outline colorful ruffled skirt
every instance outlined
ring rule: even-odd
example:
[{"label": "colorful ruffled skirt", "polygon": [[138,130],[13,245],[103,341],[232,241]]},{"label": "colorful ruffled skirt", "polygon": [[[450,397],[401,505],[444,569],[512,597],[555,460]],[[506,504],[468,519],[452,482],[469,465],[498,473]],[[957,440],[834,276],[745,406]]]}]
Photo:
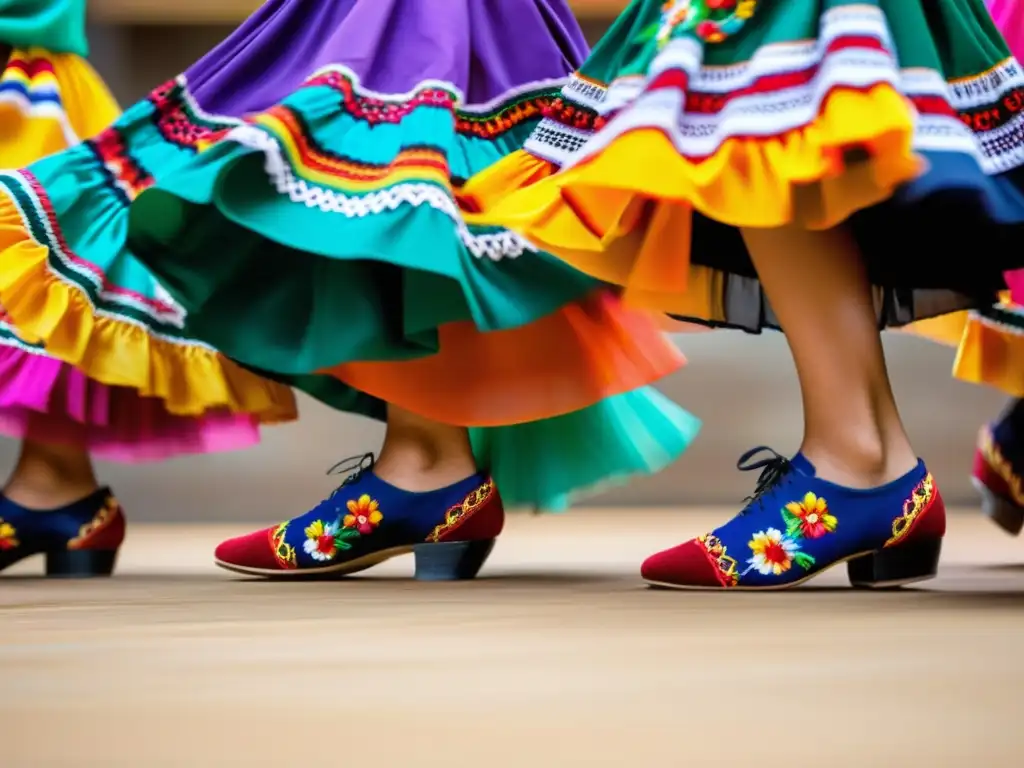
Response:
[{"label": "colorful ruffled skirt", "polygon": [[593,52],[523,148],[466,184],[465,201],[486,213],[473,221],[510,227],[590,276],[623,286],[627,302],[687,320],[754,331],[778,326],[742,239],[741,229],[795,225],[818,230],[845,223],[860,245],[873,283],[880,327],[897,327],[925,318],[990,304],[1004,286],[1003,271],[1024,265],[1020,240],[1024,211],[1024,76],[980,0],[803,0],[706,2],[634,0]]},{"label": "colorful ruffled skirt", "polygon": [[[0,178],[8,202],[0,207],[0,298],[18,322],[88,370],[181,406],[201,406],[213,386],[240,398],[232,407],[254,408],[233,377],[251,370],[304,390],[338,409],[381,418],[387,402],[442,422],[474,427],[473,445],[509,501],[560,507],[567,492],[658,469],[679,455],[693,437],[698,423],[645,385],[681,367],[682,357],[645,314],[625,309],[609,290],[503,228],[468,223],[459,204],[462,182],[523,145],[585,54],[585,44],[564,0],[375,0],[269,0],[228,39],[176,79],[158,88],[92,141]],[[245,368],[211,367],[213,347]]]},{"label": "colorful ruffled skirt", "polygon": [[[115,377],[96,377],[90,366],[79,368],[54,356],[67,352],[75,343],[65,330],[52,349],[41,337],[51,334],[31,332],[0,309],[0,431],[8,436],[78,446],[103,459],[128,462],[161,459],[175,455],[237,449],[259,442],[258,417],[233,413],[220,403],[198,410],[176,411],[158,397],[151,397]],[[119,115],[118,107],[99,77],[83,59],[73,54],[54,54],[40,48],[14,49],[0,79],[0,159],[5,168],[16,168],[59,151],[103,129]],[[24,249],[14,248],[6,254],[11,261],[5,264],[5,281],[15,286],[13,294],[38,291],[53,278],[43,270],[21,270],[16,253]],[[277,415],[288,415],[289,392],[278,385],[272,385],[282,406]],[[11,242],[11,208],[7,208],[1,237],[7,247]],[[98,281],[98,276],[85,272],[82,277]],[[69,361],[76,364],[82,356],[72,354]]]},{"label": "colorful ruffled skirt", "polygon": [[[958,347],[953,375],[968,382],[991,385],[1015,397],[1024,397],[1024,270],[1006,272],[1007,291],[1003,293],[998,303],[968,312],[963,312],[917,323],[907,328],[911,332]],[[998,27],[1005,37],[1011,52],[1019,61],[1024,59],[1024,3],[1019,0],[988,0],[989,8]],[[1007,101],[1005,106],[1021,112],[1024,108],[1019,95],[1016,100]]]}]

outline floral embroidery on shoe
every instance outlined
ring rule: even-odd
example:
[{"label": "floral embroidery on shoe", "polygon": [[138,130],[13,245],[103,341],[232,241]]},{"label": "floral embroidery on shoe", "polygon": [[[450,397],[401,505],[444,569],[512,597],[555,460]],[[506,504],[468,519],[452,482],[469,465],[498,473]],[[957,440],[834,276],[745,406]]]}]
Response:
[{"label": "floral embroidery on shoe", "polygon": [[787,504],[781,512],[786,525],[786,536],[793,539],[817,539],[836,530],[838,522],[837,518],[830,512],[826,501],[823,497],[819,497],[809,491],[801,501],[794,501]]},{"label": "floral embroidery on shoe", "polygon": [[748,544],[753,554],[747,561],[749,567],[746,571],[757,570],[760,574],[778,576],[788,571],[794,564],[806,571],[815,564],[815,559],[810,555],[800,550],[799,542],[785,535],[778,529],[769,527],[767,530],[754,533]]},{"label": "floral embroidery on shoe", "polygon": [[[352,549],[355,540],[373,533],[383,520],[383,515],[379,508],[379,503],[366,493],[356,499],[347,501],[346,505],[347,513],[341,514],[331,523],[317,518],[304,528],[305,539],[302,544],[302,551],[320,564],[332,561],[339,552]],[[277,546],[275,553],[280,564],[283,558],[289,568],[294,568],[295,551],[282,552],[281,547],[289,547],[284,542],[284,532],[288,523],[278,527],[271,539]]]},{"label": "floral embroidery on shoe", "polygon": [[380,511],[378,502],[367,494],[363,494],[356,500],[348,500],[347,507],[349,514],[345,515],[342,524],[345,529],[355,529],[361,535],[370,535],[383,519],[383,515]]},{"label": "floral embroidery on shoe", "polygon": [[8,551],[16,548],[21,544],[16,537],[17,532],[14,526],[0,518],[0,551]]},{"label": "floral embroidery on shoe", "polygon": [[[339,548],[335,539],[337,528],[335,524],[325,523],[321,520],[316,520],[304,529],[306,537],[303,547],[304,551],[317,561],[325,562],[334,558]],[[346,544],[346,548],[351,545]]]}]

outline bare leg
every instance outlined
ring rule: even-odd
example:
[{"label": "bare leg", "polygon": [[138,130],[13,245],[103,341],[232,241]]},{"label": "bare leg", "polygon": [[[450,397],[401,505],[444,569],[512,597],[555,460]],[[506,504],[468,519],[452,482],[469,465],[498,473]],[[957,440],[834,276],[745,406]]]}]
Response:
[{"label": "bare leg", "polygon": [[901,422],[889,382],[869,284],[861,256],[850,235],[842,228],[819,232],[790,227],[771,230],[744,230],[743,235],[762,283],[783,328],[795,362],[801,389],[805,422],[802,450],[823,478],[847,487],[872,488],[902,476],[915,466],[917,459]]},{"label": "bare leg", "polygon": [[77,448],[27,440],[22,443],[21,452],[16,466],[4,489],[4,494],[17,504],[33,509],[50,509],[63,506],[86,497],[98,488],[91,460],[87,452]]},{"label": "bare leg", "polygon": [[466,429],[432,421],[394,406],[389,406],[386,437],[375,470],[382,479],[405,490],[419,492],[438,489],[465,479],[477,471]]}]

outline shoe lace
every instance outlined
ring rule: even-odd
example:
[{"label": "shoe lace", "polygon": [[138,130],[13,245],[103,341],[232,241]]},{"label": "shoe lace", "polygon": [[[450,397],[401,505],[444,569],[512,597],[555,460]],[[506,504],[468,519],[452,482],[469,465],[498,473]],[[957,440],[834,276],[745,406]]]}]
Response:
[{"label": "shoe lace", "polygon": [[[742,514],[749,512],[755,503],[760,507],[763,503],[763,497],[771,490],[778,486],[791,471],[791,461],[768,446],[759,446],[745,452],[739,459],[736,466],[741,472],[761,470],[753,494],[744,499],[745,507]],[[755,458],[767,452],[767,457]]]},{"label": "shoe lace", "polygon": [[333,498],[343,488],[357,481],[367,472],[372,470],[375,465],[375,456],[372,452],[349,457],[338,462],[326,471],[328,476],[339,475],[347,475],[338,487],[333,490],[329,498]]}]

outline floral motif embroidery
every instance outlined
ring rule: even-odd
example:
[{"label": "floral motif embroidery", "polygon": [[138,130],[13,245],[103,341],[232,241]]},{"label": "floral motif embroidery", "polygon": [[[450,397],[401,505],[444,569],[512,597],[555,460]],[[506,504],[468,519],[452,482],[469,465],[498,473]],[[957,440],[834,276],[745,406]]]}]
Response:
[{"label": "floral motif embroidery", "polygon": [[370,535],[383,519],[383,515],[380,511],[378,502],[367,494],[363,494],[356,500],[348,500],[347,507],[349,514],[345,515],[342,524],[345,529],[354,529],[362,535]]},{"label": "floral motif embroidery", "polygon": [[829,511],[825,498],[817,497],[813,492],[808,492],[801,501],[790,502],[782,509],[782,515],[787,527],[786,532],[787,537],[797,539],[801,538],[812,539],[817,539],[836,530],[838,519]]},{"label": "floral motif embroidery", "polygon": [[738,33],[754,14],[757,8],[758,0],[666,0],[663,5],[660,21],[653,25],[646,35],[654,38],[660,47],[664,47],[677,31],[692,32],[706,43],[719,43]]},{"label": "floral motif embroidery", "polygon": [[8,551],[17,548],[20,544],[19,540],[16,538],[17,532],[14,526],[0,518],[0,551]]},{"label": "floral motif embroidery", "polygon": [[777,528],[768,528],[767,530],[754,533],[752,539],[748,544],[753,554],[747,561],[749,567],[745,573],[756,569],[760,574],[778,576],[790,570],[794,564],[806,571],[815,564],[815,559],[810,555],[800,550],[800,545],[796,540],[785,535]]},{"label": "floral motif embroidery", "polygon": [[727,554],[727,549],[718,537],[713,534],[708,534],[698,537],[698,541],[704,548],[716,570],[720,581],[724,587],[733,587],[737,585],[739,580],[737,561]]},{"label": "floral motif embroidery", "polygon": [[303,545],[304,551],[316,560],[324,563],[334,558],[339,548],[335,540],[337,528],[334,524],[326,523],[320,520],[316,520],[305,528],[306,539]]},{"label": "floral motif embroidery", "polygon": [[898,543],[908,535],[919,518],[930,506],[934,498],[935,484],[932,476],[929,472],[914,489],[909,497],[904,503],[901,515],[894,520],[892,526],[892,535],[887,541],[885,545],[887,547]]},{"label": "floral motif embroidery", "polygon": [[270,536],[271,547],[275,558],[280,568],[284,570],[292,570],[297,568],[296,552],[293,546],[286,542],[286,533],[289,526],[289,521],[282,523],[272,530]]},{"label": "floral motif embroidery", "polygon": [[379,508],[379,502],[366,493],[356,499],[350,500],[346,503],[347,513],[338,517],[333,523],[318,519],[314,520],[304,529],[305,537],[302,547],[303,551],[313,559],[322,563],[332,561],[340,552],[352,549],[355,540],[373,533],[383,520],[383,515]]}]

